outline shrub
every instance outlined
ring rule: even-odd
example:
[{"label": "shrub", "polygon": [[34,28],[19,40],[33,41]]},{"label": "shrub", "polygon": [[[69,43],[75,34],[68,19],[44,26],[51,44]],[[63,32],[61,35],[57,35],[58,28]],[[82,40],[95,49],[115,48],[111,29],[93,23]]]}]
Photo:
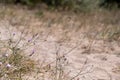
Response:
[{"label": "shrub", "polygon": [[101,4],[99,5],[102,7],[110,8],[115,7],[120,8],[120,0],[102,0]]}]

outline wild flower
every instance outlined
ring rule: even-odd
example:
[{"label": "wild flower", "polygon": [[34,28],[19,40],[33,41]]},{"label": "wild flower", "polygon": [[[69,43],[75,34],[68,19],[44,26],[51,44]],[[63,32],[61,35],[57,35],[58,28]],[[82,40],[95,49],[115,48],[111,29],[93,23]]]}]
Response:
[{"label": "wild flower", "polygon": [[15,33],[13,33],[13,36],[15,36]]},{"label": "wild flower", "polygon": [[0,62],[0,66],[4,63]]},{"label": "wild flower", "polygon": [[10,55],[6,54],[5,53],[5,57],[8,57]]},{"label": "wild flower", "polygon": [[32,56],[35,52],[34,48],[32,52],[29,56]]},{"label": "wild flower", "polygon": [[32,40],[33,39],[29,39],[28,42],[31,42]]},{"label": "wild flower", "polygon": [[11,68],[11,65],[9,64],[6,65],[7,68]]}]

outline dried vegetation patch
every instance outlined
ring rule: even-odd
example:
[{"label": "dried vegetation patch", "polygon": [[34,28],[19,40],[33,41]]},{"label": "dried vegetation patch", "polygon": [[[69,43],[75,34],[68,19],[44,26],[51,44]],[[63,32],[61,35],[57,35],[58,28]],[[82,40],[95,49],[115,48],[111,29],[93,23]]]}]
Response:
[{"label": "dried vegetation patch", "polygon": [[[25,8],[26,7],[22,8],[19,6],[5,6],[1,5],[0,14],[0,19],[1,41],[0,45],[2,46],[1,50],[0,59],[0,78],[4,80],[8,79],[13,80],[40,80],[38,79],[46,80],[80,80],[84,79],[88,80],[93,79],[98,80],[96,79],[107,80],[111,80],[111,77],[115,78],[113,79],[118,79],[118,77],[114,76],[111,71],[115,64],[119,62],[120,58],[115,56],[117,55],[118,57],[120,46],[120,25],[119,27],[120,22],[120,18],[119,11],[113,12],[115,11],[103,11],[105,10],[95,12],[75,14],[73,13],[70,14],[65,12],[55,12],[43,11],[42,14],[37,10],[29,10]],[[112,64],[113,62],[113,66],[109,66]],[[36,48],[32,50],[33,47]],[[40,13],[40,15],[37,14]],[[7,35],[4,34],[7,33]],[[17,36],[17,38],[14,37]],[[7,50],[7,55],[6,53]]]}]

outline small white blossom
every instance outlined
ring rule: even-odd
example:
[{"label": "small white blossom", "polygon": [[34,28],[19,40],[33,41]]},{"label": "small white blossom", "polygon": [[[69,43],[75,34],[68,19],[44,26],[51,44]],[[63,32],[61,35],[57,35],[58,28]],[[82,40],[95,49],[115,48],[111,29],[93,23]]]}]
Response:
[{"label": "small white blossom", "polygon": [[8,57],[10,55],[6,54],[5,53],[5,57]]},{"label": "small white blossom", "polygon": [[9,68],[12,66],[9,64],[7,64],[6,67]]},{"label": "small white blossom", "polygon": [[2,64],[2,62],[0,62],[0,67]]}]

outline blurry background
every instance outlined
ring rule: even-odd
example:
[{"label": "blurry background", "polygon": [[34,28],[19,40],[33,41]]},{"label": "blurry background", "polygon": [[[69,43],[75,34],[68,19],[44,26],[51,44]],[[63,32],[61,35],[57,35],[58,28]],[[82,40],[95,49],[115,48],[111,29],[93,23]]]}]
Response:
[{"label": "blurry background", "polygon": [[120,8],[120,0],[0,0],[1,3],[13,4],[18,5],[16,4],[26,5],[32,8],[35,7],[37,7],[43,4],[47,6],[48,8],[52,8],[53,10],[53,8],[63,10],[67,10],[82,11],[91,10],[95,9],[104,8],[111,9]]}]

